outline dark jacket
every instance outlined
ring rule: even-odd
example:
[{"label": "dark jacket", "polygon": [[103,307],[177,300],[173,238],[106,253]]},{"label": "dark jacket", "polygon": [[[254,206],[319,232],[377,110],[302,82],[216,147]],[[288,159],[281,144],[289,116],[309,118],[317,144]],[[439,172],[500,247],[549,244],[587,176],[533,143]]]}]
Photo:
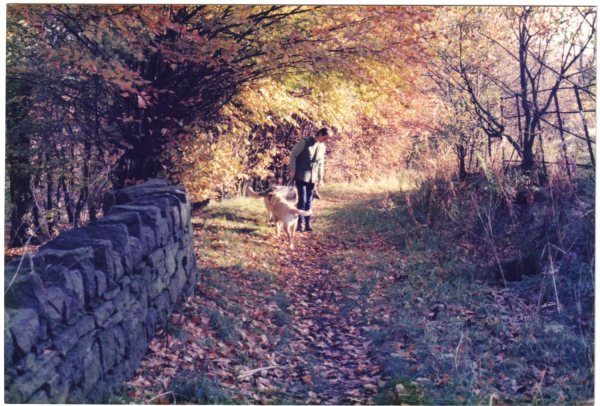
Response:
[{"label": "dark jacket", "polygon": [[291,152],[290,161],[290,172],[295,172],[295,179],[309,183],[316,183],[323,178],[324,160],[326,148],[324,143],[317,143],[314,137],[310,136],[299,141],[294,147]]}]

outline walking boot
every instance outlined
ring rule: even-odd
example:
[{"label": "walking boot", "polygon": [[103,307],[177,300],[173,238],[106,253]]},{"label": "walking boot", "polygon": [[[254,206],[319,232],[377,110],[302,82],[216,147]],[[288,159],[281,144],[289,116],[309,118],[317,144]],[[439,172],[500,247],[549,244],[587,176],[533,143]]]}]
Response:
[{"label": "walking boot", "polygon": [[308,232],[312,232],[313,230],[313,229],[311,225],[311,219],[310,217],[306,217],[306,226],[305,231]]},{"label": "walking boot", "polygon": [[297,231],[299,232],[303,232],[304,230],[304,218],[301,216],[300,215],[298,220],[297,227]]}]

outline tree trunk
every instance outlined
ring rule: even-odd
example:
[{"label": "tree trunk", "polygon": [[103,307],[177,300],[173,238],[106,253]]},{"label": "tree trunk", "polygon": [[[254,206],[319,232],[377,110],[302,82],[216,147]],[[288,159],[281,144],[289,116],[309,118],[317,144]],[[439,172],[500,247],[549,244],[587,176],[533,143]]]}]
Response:
[{"label": "tree trunk", "polygon": [[65,204],[65,209],[67,213],[67,216],[69,224],[73,224],[73,211],[72,204],[70,196],[70,192],[67,188],[66,182],[63,176],[62,178],[61,176],[60,183],[62,187]]},{"label": "tree trunk", "polygon": [[89,186],[91,177],[92,153],[92,147],[89,142],[85,142],[84,146],[86,153],[87,162],[85,162],[83,169],[84,182],[84,186],[82,192],[83,200],[88,208],[89,220],[94,222],[97,218],[97,211],[94,199],[91,195]]},{"label": "tree trunk", "polygon": [[572,178],[568,157],[568,152],[565,138],[563,128],[563,124],[560,112],[558,99],[557,94],[558,93],[554,93],[554,98],[559,129],[559,133],[560,135],[563,153],[563,157],[566,166],[568,177]]},{"label": "tree trunk", "polygon": [[595,161],[593,149],[589,134],[587,123],[583,112],[583,108],[581,100],[578,89],[575,85],[574,89],[578,106],[581,119],[586,137],[588,149],[591,161],[594,170],[595,172]]},{"label": "tree trunk", "polygon": [[53,193],[53,187],[54,189],[52,175],[49,171],[47,177],[47,192],[46,213],[48,230],[48,234],[51,238],[53,235],[55,222],[53,210],[54,206],[52,197]]},{"label": "tree trunk", "polygon": [[533,142],[524,143],[523,156],[521,166],[522,171],[526,173],[530,173],[534,170],[535,166],[535,156],[533,150]]},{"label": "tree trunk", "polygon": [[466,164],[465,162],[467,154],[465,149],[463,145],[458,145],[457,148],[457,153],[459,160],[459,178],[462,182],[463,181],[467,178],[468,174],[467,170],[466,169]]},{"label": "tree trunk", "polygon": [[9,191],[11,212],[10,213],[10,233],[8,246],[11,248],[24,246],[27,241],[27,231],[29,224],[24,218],[33,205],[33,198],[30,187],[30,177],[27,171],[20,171],[18,168],[27,163],[16,159],[8,162],[9,176]]},{"label": "tree trunk", "polygon": [[6,104],[6,165],[10,204],[7,208],[10,212],[10,226],[8,248],[21,247],[26,244],[29,225],[25,218],[26,214],[33,208],[33,196],[31,190],[31,179],[32,171],[30,139],[26,130],[27,116],[29,110],[28,101],[14,101],[19,100],[17,96],[27,96],[31,91],[31,86],[13,81],[7,84],[6,93],[6,100],[12,100]]}]

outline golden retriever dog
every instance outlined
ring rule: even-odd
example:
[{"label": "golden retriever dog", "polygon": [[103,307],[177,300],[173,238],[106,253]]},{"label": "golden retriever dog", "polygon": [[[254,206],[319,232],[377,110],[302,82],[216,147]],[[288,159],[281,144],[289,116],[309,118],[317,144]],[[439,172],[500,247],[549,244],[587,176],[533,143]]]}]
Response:
[{"label": "golden retriever dog", "polygon": [[294,249],[293,240],[297,226],[298,216],[308,216],[312,214],[311,211],[303,211],[296,208],[295,205],[297,201],[297,193],[292,193],[292,190],[296,192],[294,188],[278,187],[267,193],[256,193],[249,185],[247,191],[248,195],[255,198],[264,198],[265,205],[267,210],[269,222],[274,222],[276,226],[276,234],[278,237],[282,226],[288,236],[290,249]]}]

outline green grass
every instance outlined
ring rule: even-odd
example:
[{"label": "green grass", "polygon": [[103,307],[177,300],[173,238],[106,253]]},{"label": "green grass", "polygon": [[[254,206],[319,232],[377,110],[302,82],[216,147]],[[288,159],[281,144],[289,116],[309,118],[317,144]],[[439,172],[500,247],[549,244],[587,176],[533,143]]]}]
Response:
[{"label": "green grass", "polygon": [[[453,224],[438,217],[433,228],[422,229],[409,214],[403,189],[418,197],[421,192],[408,182],[387,179],[381,182],[360,182],[344,185],[336,185],[322,194],[326,196],[350,195],[349,202],[330,214],[330,223],[340,227],[350,227],[359,234],[387,233],[396,246],[401,261],[373,260],[363,252],[349,250],[332,255],[338,263],[361,261],[363,272],[373,275],[376,270],[382,276],[393,274],[401,275],[400,281],[387,286],[386,297],[379,303],[398,307],[390,321],[379,321],[382,328],[368,333],[379,353],[385,360],[385,372],[395,381],[428,378],[420,384],[419,399],[402,400],[387,387],[378,393],[377,403],[472,403],[489,402],[491,396],[497,396],[505,402],[522,402],[540,404],[559,399],[565,402],[577,402],[593,397],[592,373],[593,369],[593,338],[580,332],[574,322],[574,299],[568,292],[578,291],[590,296],[591,292],[582,281],[589,279],[577,268],[561,279],[560,300],[567,311],[560,313],[550,307],[536,315],[535,302],[528,302],[526,307],[520,297],[539,293],[542,283],[541,276],[512,283],[508,291],[496,286],[487,267],[470,262],[448,234]],[[392,355],[399,340],[403,351],[409,349],[417,364],[410,364]],[[373,287],[373,283],[363,279],[361,295],[369,294]],[[423,225],[428,217],[427,212],[417,211],[413,217]],[[553,300],[552,286],[546,280],[545,300]],[[346,312],[357,305],[356,301],[346,299]],[[475,232],[483,235],[483,229],[475,227]],[[422,205],[412,210],[426,208]],[[454,207],[466,207],[461,203]]]}]

